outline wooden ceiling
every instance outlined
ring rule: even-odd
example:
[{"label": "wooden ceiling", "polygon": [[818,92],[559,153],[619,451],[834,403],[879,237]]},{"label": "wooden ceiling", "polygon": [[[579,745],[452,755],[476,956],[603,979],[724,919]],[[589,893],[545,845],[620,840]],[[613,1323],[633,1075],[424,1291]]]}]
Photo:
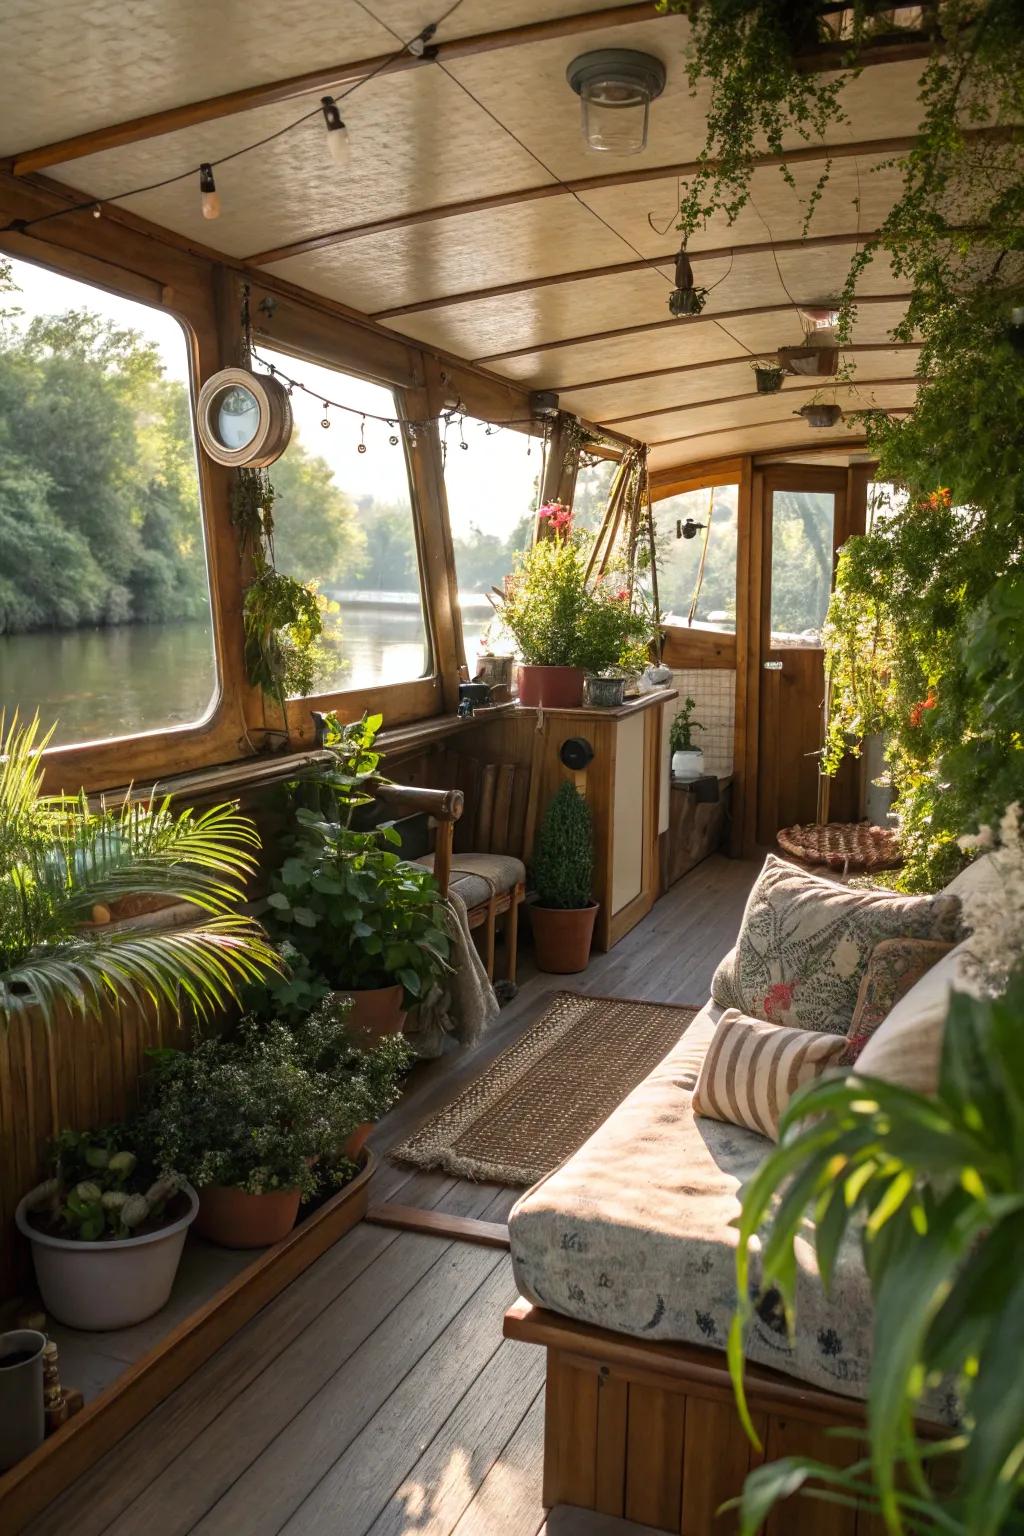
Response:
[{"label": "wooden ceiling", "polygon": [[[121,206],[176,233],[360,311],[394,332],[435,346],[529,387],[557,389],[564,407],[650,442],[654,468],[745,450],[813,447],[814,432],[794,413],[814,395],[814,381],[792,378],[776,396],[756,396],[748,357],[803,339],[795,304],[820,304],[838,295],[858,240],[878,227],[899,188],[898,172],[884,163],[907,146],[916,128],[919,57],[898,56],[868,68],[845,92],[846,120],[834,130],[832,176],[805,240],[801,200],[820,175],[827,149],[803,146],[794,165],[795,191],[769,162],[756,171],[750,202],[732,228],[718,221],[691,243],[697,282],[713,289],[704,315],[694,321],[669,318],[679,189],[703,143],[705,99],[690,95],[684,71],[685,20],[655,15],[653,4],[578,0],[463,0],[437,30],[438,62],[387,58],[445,8],[417,0],[249,1],[243,11],[192,0],[135,0],[129,10],[111,0],[7,0],[1,70],[0,152],[17,174],[48,177],[100,200],[231,154],[314,111],[323,92],[362,81],[343,109],[351,136],[351,164],[342,171],[327,157],[321,116],[216,169],[223,212],[216,224],[202,221],[195,177],[126,199]],[[578,101],[565,83],[565,67],[580,52],[607,46],[633,47],[661,57],[669,75],[643,155],[619,158],[591,153],[580,135]],[[907,297],[883,260],[866,272],[849,362],[853,379],[835,392],[841,404],[910,407],[916,350],[890,343]]]}]

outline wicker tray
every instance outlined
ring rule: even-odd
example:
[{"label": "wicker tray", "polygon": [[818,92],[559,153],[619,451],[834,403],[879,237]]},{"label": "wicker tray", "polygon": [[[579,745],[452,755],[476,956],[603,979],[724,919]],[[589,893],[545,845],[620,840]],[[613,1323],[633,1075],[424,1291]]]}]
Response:
[{"label": "wicker tray", "polygon": [[898,867],[902,862],[897,831],[891,828],[871,825],[866,823],[837,823],[797,825],[780,830],[777,835],[778,844],[786,853],[807,863],[821,865],[843,872],[854,871],[876,871]]}]

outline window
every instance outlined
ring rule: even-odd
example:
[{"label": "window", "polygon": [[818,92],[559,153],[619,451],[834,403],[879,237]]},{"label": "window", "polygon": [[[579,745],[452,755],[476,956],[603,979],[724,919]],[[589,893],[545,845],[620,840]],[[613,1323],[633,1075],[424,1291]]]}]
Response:
[{"label": "window", "polygon": [[[457,425],[449,426],[445,456],[445,484],[453,541],[466,655],[471,671],[482,638],[494,614],[486,595],[492,586],[501,586],[505,576],[513,569],[516,553],[529,547],[533,535],[543,459],[540,442],[514,429],[502,429],[466,416],[460,437]],[[468,445],[462,452],[460,441]]]},{"label": "window", "polygon": [[866,527],[869,532],[905,510],[909,500],[907,493],[891,483],[873,481],[868,483],[866,497]]},{"label": "window", "polygon": [[772,500],[771,598],[770,617],[772,645],[784,647],[820,647],[830,595],[833,563],[833,540],[835,497],[832,492],[774,490]]},{"label": "window", "polygon": [[157,310],[18,260],[0,258],[0,701],[7,710],[57,723],[55,741],[66,745],[198,722],[210,711],[218,688],[191,406],[188,347],[179,322]]},{"label": "window", "polygon": [[407,462],[396,424],[398,410],[391,390],[365,379],[276,352],[261,344],[258,355],[321,396],[386,420],[324,408],[320,400],[295,389],[291,399],[295,424],[287,450],[268,470],[274,488],[275,560],[278,569],[305,582],[311,581],[339,607],[330,620],[328,642],[336,664],[317,686],[322,694],[415,680],[429,673],[431,660],[423,603]]},{"label": "window", "polygon": [[581,460],[576,480],[574,495],[574,522],[577,527],[593,534],[598,533],[605,516],[614,479],[619,467],[618,459],[587,460],[584,456]]},{"label": "window", "polygon": [[[659,601],[665,623],[683,627],[691,622],[695,628],[734,633],[736,625],[736,578],[738,485],[732,484],[690,490],[654,503],[658,557]],[[686,537],[687,525],[696,530]]]}]

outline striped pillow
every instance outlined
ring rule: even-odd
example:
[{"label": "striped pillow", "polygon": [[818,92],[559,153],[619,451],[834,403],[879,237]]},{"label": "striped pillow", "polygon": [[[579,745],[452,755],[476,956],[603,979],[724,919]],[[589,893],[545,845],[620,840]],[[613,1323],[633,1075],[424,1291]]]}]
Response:
[{"label": "striped pillow", "polygon": [[838,1065],[847,1045],[842,1037],[757,1020],[730,1008],[721,1016],[703,1062],[691,1105],[696,1114],[739,1125],[777,1141],[780,1117],[797,1089]]}]

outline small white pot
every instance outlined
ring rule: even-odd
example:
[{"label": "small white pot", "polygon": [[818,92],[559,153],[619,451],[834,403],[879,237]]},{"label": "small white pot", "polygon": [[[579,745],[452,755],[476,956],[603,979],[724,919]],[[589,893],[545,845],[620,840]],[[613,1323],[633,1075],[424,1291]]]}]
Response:
[{"label": "small white pot", "polygon": [[671,759],[671,772],[673,779],[682,782],[691,782],[701,777],[704,772],[704,755],[702,749],[690,749],[673,752]]},{"label": "small white pot", "polygon": [[15,1216],[17,1227],[31,1242],[37,1280],[46,1311],[71,1328],[92,1331],[109,1331],[129,1327],[157,1313],[169,1299],[188,1229],[197,1214],[199,1202],[195,1190],[186,1182],[181,1189],[190,1205],[185,1215],[156,1231],[131,1238],[89,1242],[66,1239],[40,1231],[30,1223],[25,1198],[18,1205]]}]

